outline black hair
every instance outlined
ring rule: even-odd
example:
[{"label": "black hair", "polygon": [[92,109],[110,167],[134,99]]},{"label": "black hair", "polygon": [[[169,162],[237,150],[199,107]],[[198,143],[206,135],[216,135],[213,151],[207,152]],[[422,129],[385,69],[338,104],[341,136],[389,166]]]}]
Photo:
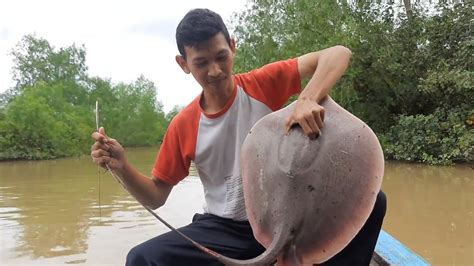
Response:
[{"label": "black hair", "polygon": [[230,36],[226,27],[220,15],[208,9],[193,9],[188,12],[179,23],[176,29],[176,40],[179,52],[184,59],[186,59],[186,57],[184,46],[193,47],[197,47],[201,43],[210,39],[220,32],[223,34],[228,44],[231,45]]}]

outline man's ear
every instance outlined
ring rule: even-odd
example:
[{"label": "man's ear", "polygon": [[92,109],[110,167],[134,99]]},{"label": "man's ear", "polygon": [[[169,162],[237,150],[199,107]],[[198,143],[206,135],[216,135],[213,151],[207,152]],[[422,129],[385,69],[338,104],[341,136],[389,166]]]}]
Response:
[{"label": "man's ear", "polygon": [[190,74],[190,71],[187,65],[187,63],[185,59],[180,55],[176,55],[175,59],[178,64],[186,74]]},{"label": "man's ear", "polygon": [[235,56],[236,52],[236,42],[234,38],[235,37],[231,37],[230,42],[230,48],[234,56]]}]

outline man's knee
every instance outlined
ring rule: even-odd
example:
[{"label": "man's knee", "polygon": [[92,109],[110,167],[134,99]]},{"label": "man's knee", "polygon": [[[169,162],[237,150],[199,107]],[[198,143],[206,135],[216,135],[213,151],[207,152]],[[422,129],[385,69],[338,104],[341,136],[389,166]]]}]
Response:
[{"label": "man's knee", "polygon": [[146,265],[147,265],[147,260],[146,260],[142,250],[140,247],[140,244],[139,246],[135,246],[135,247],[131,249],[127,255],[126,260],[126,266]]},{"label": "man's knee", "polygon": [[384,218],[387,211],[387,198],[383,192],[384,191],[380,191],[375,202],[374,207],[371,212],[369,218],[366,223],[370,225],[370,227],[377,225],[381,226]]},{"label": "man's knee", "polygon": [[150,250],[151,246],[147,245],[147,241],[141,244],[132,248],[128,253],[126,259],[126,266],[140,266],[159,265],[158,261],[159,262],[161,254],[160,249],[156,249]]},{"label": "man's knee", "polygon": [[374,215],[379,219],[383,219],[386,213],[387,207],[387,199],[385,193],[382,191],[380,191],[377,196],[373,211]]}]

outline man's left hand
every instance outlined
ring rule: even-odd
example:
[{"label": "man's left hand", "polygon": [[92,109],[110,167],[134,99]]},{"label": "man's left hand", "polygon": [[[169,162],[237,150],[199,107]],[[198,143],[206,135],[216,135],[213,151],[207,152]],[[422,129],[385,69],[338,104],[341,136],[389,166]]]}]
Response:
[{"label": "man's left hand", "polygon": [[315,139],[321,134],[321,130],[324,125],[324,107],[318,104],[315,100],[306,97],[298,99],[295,108],[293,112],[287,120],[285,125],[287,134],[289,133],[292,127],[298,124],[302,129],[305,135],[306,135],[311,139]]}]

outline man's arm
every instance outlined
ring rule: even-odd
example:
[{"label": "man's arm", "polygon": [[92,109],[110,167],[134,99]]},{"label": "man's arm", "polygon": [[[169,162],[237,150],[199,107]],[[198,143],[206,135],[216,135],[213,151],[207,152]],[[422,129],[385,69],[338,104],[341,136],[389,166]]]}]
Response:
[{"label": "man's arm", "polygon": [[107,137],[103,128],[100,128],[99,132],[95,132],[91,135],[96,142],[95,142],[91,149],[91,155],[95,163],[104,167],[107,165],[116,174],[120,176],[123,181],[126,188],[132,196],[134,196],[139,202],[148,207],[154,209],[162,206],[166,201],[173,187],[173,186],[157,179],[151,179],[137,171],[133,166],[129,164],[126,158],[124,150],[120,143],[114,139]]},{"label": "man's arm", "polygon": [[351,51],[347,48],[343,46],[335,46],[322,50],[306,54],[298,58],[298,69],[301,79],[305,79],[310,78],[309,82],[299,96],[296,106],[292,114],[288,119],[286,126],[288,132],[294,124],[299,124],[307,136],[313,139],[317,137],[323,127],[324,115],[324,108],[318,104],[323,98],[327,96],[332,88],[342,76],[347,68],[351,57]]},{"label": "man's arm", "polygon": [[173,187],[173,186],[165,182],[155,178],[151,179],[144,175],[139,172],[129,164],[127,163],[122,171],[117,171],[117,175],[118,173],[126,183],[126,187],[130,194],[132,194],[139,202],[148,207],[152,209],[156,209],[164,205]]}]

